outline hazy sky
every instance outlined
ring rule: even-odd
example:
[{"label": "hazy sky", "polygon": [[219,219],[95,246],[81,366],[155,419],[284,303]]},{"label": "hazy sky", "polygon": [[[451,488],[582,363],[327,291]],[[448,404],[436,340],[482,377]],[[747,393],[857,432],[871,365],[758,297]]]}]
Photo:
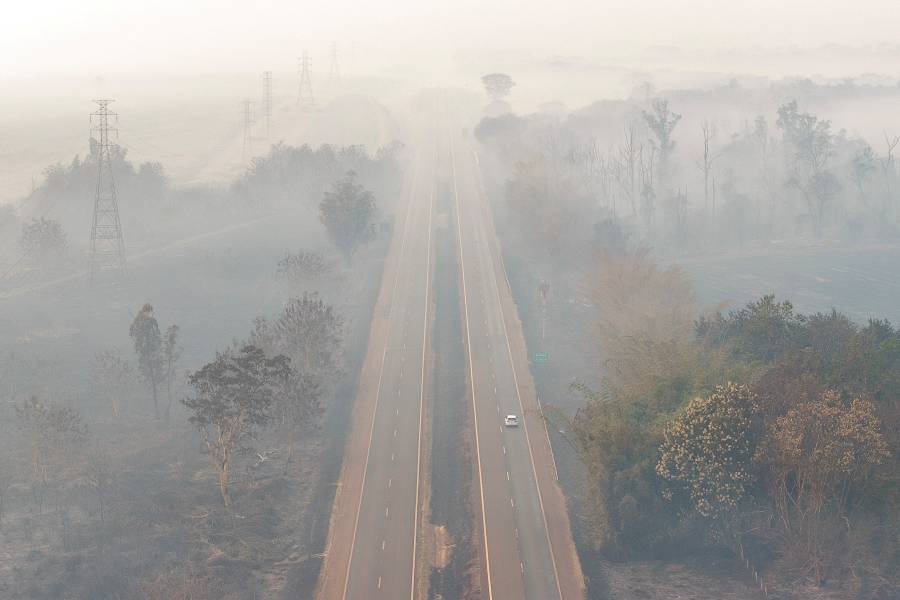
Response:
[{"label": "hazy sky", "polygon": [[795,45],[804,48],[830,43],[853,45],[896,44],[896,0],[618,0],[549,1],[545,0],[393,0],[386,2],[338,0],[214,0],[161,0],[136,2],[124,0],[5,0],[0,21],[0,76],[15,77],[83,72],[101,74],[121,72],[258,68],[260,64],[279,60],[292,61],[302,47],[322,51],[332,39],[348,49],[353,42],[359,53],[374,60],[415,62],[423,57],[468,50],[527,53],[537,56],[563,54],[596,57],[626,54],[652,45],[675,45],[690,50],[759,50]]}]

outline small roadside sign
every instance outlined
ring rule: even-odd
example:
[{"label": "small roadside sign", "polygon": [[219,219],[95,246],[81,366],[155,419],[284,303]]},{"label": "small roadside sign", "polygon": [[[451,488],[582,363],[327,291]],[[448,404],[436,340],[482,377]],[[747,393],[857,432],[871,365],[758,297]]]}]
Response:
[{"label": "small roadside sign", "polygon": [[549,360],[549,352],[535,352],[533,355],[533,363],[538,364],[546,364]]}]

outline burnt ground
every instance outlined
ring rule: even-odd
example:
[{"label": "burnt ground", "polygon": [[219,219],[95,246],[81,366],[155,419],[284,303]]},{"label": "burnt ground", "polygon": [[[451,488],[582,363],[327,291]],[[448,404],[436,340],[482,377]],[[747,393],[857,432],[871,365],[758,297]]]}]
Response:
[{"label": "burnt ground", "polygon": [[[101,440],[110,455],[112,471],[104,524],[100,526],[95,493],[85,478],[85,464],[76,461],[61,488],[59,503],[48,499],[41,507],[34,501],[24,472],[4,494],[0,541],[0,598],[170,598],[173,589],[190,587],[194,598],[303,598],[312,593],[320,564],[316,556],[324,547],[335,482],[341,466],[346,426],[390,235],[382,235],[348,266],[338,266],[334,279],[310,284],[345,317],[345,376],[326,405],[322,427],[299,438],[293,463],[286,465],[282,454],[257,466],[252,453],[242,457],[233,472],[234,511],[223,511],[214,476],[197,434],[176,401],[170,426],[153,419],[147,392],[140,384],[122,402],[122,416],[115,419],[108,405],[91,393],[91,364],[95,352],[116,346],[128,360],[133,358],[127,329],[136,308],[149,299],[154,305],[162,327],[178,322],[185,348],[179,372],[196,369],[216,351],[249,333],[254,315],[273,315],[288,296],[303,290],[287,290],[274,279],[275,265],[286,249],[326,247],[321,235],[305,235],[306,221],[292,216],[197,240],[191,247],[174,248],[131,264],[129,286],[88,290],[81,278],[13,300],[5,297],[0,329],[9,345],[2,348],[9,367],[0,379],[4,402],[0,407],[0,485],[4,484],[6,462],[23,449],[12,406],[34,391],[43,402],[63,403],[81,411],[95,440]],[[278,448],[283,440],[272,430],[255,444],[260,451]],[[182,381],[177,398],[186,394]]]}]

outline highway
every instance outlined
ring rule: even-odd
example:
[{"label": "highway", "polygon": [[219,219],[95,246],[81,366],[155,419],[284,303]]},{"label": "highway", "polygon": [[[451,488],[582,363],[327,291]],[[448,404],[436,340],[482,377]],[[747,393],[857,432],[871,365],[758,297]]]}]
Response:
[{"label": "highway", "polygon": [[[413,146],[413,165],[405,189],[385,267],[360,380],[340,482],[332,512],[328,546],[317,592],[320,600],[427,598],[429,566],[423,540],[428,540],[424,491],[430,485],[427,460],[423,461],[423,433],[428,434],[426,394],[430,384],[429,322],[441,316],[431,314],[432,231],[436,188],[451,190],[459,268],[459,296],[463,321],[461,336],[466,350],[468,399],[473,427],[476,497],[472,509],[480,543],[481,573],[477,585],[486,600],[583,600],[584,584],[570,528],[565,500],[557,482],[552,452],[529,369],[526,346],[509,287],[472,143],[448,106],[442,105],[426,116]],[[522,424],[517,429],[503,426],[505,414],[519,414]]]}]

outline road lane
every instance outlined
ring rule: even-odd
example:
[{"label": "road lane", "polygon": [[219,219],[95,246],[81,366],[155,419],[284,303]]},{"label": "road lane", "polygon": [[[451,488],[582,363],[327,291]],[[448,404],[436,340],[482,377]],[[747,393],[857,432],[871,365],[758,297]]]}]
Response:
[{"label": "road lane", "polygon": [[406,212],[392,245],[371,330],[367,354],[361,375],[352,428],[341,478],[341,490],[333,508],[329,544],[317,597],[327,599],[413,598],[416,589],[415,570],[419,517],[420,459],[427,341],[434,183],[434,136],[422,136],[414,158],[413,174],[405,191]]},{"label": "road lane", "polygon": [[[555,598],[584,598],[583,581],[571,537],[564,499],[555,481],[552,455],[526,363],[522,364],[524,341],[508,289],[491,220],[485,204],[473,155],[462,136],[453,135],[461,128],[451,125],[445,128],[450,138],[451,162],[459,229],[458,233],[464,310],[470,367],[473,414],[477,415],[476,434],[484,543],[486,547],[487,597],[544,600]],[[503,417],[507,414],[518,414],[522,422],[521,428],[504,428]],[[548,521],[544,497],[551,497],[553,536]],[[557,562],[565,563],[561,577]]]}]

